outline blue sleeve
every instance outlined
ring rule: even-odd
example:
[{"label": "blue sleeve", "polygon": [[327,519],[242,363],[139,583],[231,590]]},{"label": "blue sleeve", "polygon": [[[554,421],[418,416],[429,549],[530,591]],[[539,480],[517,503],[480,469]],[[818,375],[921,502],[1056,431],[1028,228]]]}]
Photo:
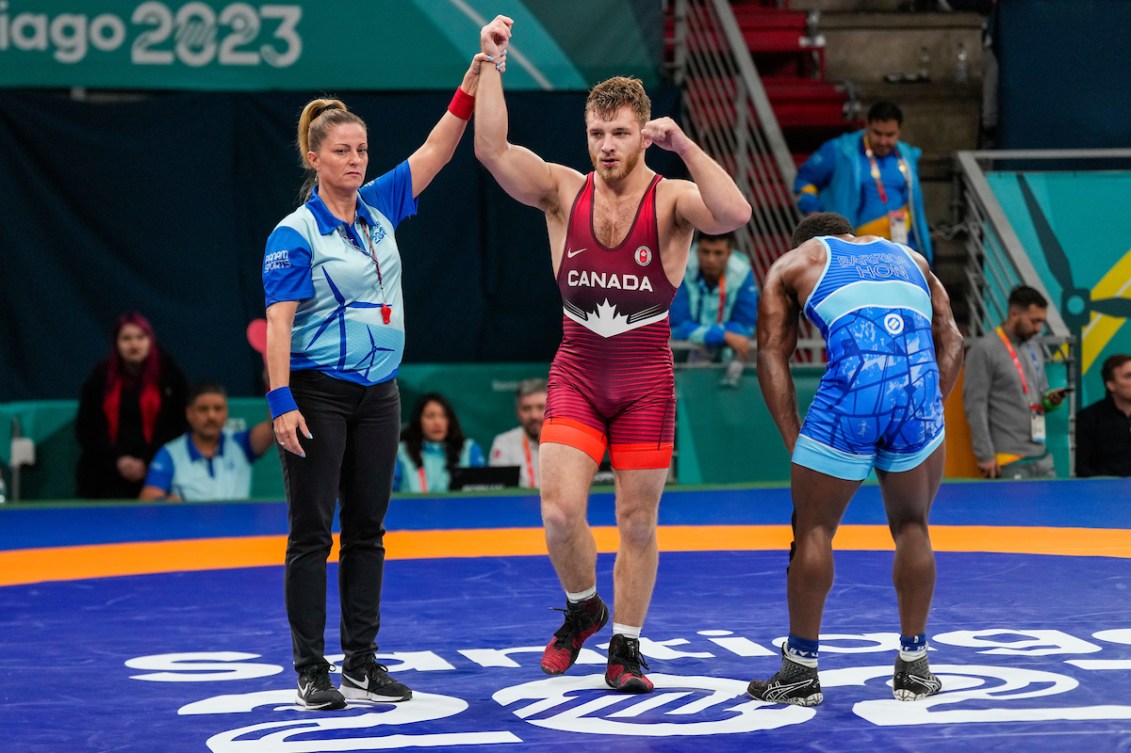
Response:
[{"label": "blue sleeve", "polygon": [[797,197],[799,209],[804,213],[820,211],[821,207],[818,195],[830,182],[835,168],[836,160],[836,140],[828,140],[800,166],[794,183],[793,192]]},{"label": "blue sleeve", "polygon": [[699,338],[703,344],[712,347],[717,347],[725,344],[725,334],[726,330],[722,324],[714,323],[710,325],[701,325],[696,333],[693,333],[692,340]]},{"label": "blue sleeve", "polygon": [[752,270],[743,281],[735,300],[733,307],[726,325],[726,330],[749,336],[753,335],[756,325],[759,295]]},{"label": "blue sleeve", "polygon": [[691,320],[690,297],[687,291],[687,282],[686,277],[677,290],[669,310],[669,318],[672,338],[678,340],[687,340],[697,324]]},{"label": "blue sleeve", "polygon": [[486,459],[480,446],[472,440],[468,440],[470,444],[468,456],[468,465],[472,467],[482,467],[486,465]]},{"label": "blue sleeve", "polygon": [[174,472],[174,465],[172,456],[164,446],[158,450],[150,464],[145,481],[145,486],[153,486],[160,489],[167,495],[171,489]]},{"label": "blue sleeve", "polygon": [[262,275],[266,307],[281,301],[301,301],[314,295],[311,265],[312,255],[309,242],[295,229],[287,226],[279,226],[268,237],[264,258]]},{"label": "blue sleeve", "polygon": [[723,343],[723,330],[721,326],[715,325],[702,325],[697,321],[693,320],[690,308],[690,296],[687,290],[688,282],[686,278],[678,289],[669,311],[669,320],[672,338],[676,340],[683,340],[699,345],[705,344],[713,346]]},{"label": "blue sleeve", "polygon": [[253,463],[258,457],[254,452],[250,440],[250,431],[244,430],[233,435],[233,439],[244,453],[249,463]]},{"label": "blue sleeve", "polygon": [[412,194],[412,176],[408,161],[405,160],[390,171],[361,187],[360,194],[363,200],[380,211],[392,224],[395,229],[402,220],[416,214],[418,205]]}]

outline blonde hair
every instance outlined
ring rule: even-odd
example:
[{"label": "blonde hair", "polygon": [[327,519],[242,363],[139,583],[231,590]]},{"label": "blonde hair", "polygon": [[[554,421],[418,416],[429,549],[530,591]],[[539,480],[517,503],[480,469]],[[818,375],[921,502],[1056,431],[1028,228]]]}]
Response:
[{"label": "blonde hair", "polygon": [[299,117],[297,133],[297,143],[300,159],[300,164],[307,175],[300,193],[300,199],[305,202],[311,195],[317,180],[317,176],[308,159],[308,152],[318,152],[322,142],[333,127],[347,123],[359,125],[367,130],[365,122],[358,116],[350,111],[341,100],[321,98],[308,102],[304,107]]},{"label": "blonde hair", "polygon": [[593,87],[586,102],[585,114],[593,113],[603,117],[613,116],[621,107],[630,106],[642,126],[651,119],[651,102],[640,79],[633,77],[613,77]]}]

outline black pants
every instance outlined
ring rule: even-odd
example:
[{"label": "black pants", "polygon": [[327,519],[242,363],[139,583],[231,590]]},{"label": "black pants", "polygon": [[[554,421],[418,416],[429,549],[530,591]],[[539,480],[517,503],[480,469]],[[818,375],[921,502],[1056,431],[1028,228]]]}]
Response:
[{"label": "black pants", "polygon": [[347,669],[366,663],[376,650],[385,549],[383,521],[389,505],[400,429],[400,397],[395,380],[368,387],[337,379],[312,371],[293,372],[290,387],[313,439],[299,438],[307,456],[303,458],[279,448],[288,503],[289,532],[285,564],[286,607],[292,634],[294,663],[297,671],[323,664],[326,616],[326,563],[332,547],[332,523],[336,501],[340,502],[341,543],[339,560],[340,638]]}]

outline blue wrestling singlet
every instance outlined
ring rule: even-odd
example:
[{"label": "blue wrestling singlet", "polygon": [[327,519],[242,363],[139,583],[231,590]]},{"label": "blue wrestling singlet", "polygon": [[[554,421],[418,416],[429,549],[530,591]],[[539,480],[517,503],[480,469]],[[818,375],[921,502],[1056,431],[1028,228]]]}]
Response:
[{"label": "blue wrestling singlet", "polygon": [[851,243],[832,237],[821,237],[828,255],[826,266],[803,311],[819,329],[827,342],[828,367],[805,418],[792,459],[794,463],[840,478],[863,481],[874,466],[885,471],[907,471],[921,464],[944,440],[944,421],[932,327],[932,304],[928,283],[906,248],[881,238],[869,243]]}]

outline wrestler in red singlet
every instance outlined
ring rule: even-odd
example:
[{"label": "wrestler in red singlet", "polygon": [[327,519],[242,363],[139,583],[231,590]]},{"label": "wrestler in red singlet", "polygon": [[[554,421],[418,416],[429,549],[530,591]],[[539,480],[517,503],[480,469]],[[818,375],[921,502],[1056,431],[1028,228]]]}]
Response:
[{"label": "wrestler in red singlet", "polygon": [[604,247],[593,231],[594,174],[590,172],[572,207],[557,279],[563,301],[563,339],[549,372],[547,407],[540,441],[562,443],[583,450],[599,464],[609,443],[613,468],[625,469],[668,468],[674,442],[674,380],[668,311],[676,290],[667,278],[660,256],[655,193],[661,176],[655,176],[644,194],[627,237],[615,248]]}]

